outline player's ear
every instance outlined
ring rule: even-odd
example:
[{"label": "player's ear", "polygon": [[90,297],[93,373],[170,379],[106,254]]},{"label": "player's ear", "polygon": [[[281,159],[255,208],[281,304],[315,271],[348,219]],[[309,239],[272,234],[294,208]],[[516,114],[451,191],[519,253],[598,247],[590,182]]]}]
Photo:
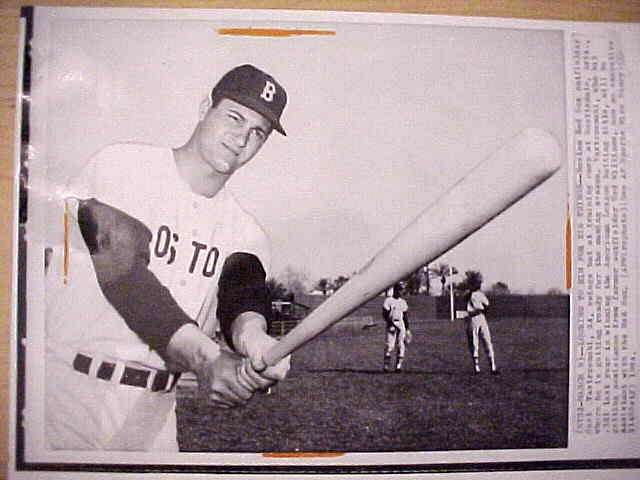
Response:
[{"label": "player's ear", "polygon": [[200,103],[199,112],[199,120],[202,121],[210,109],[212,105],[212,101],[210,97],[208,96]]}]

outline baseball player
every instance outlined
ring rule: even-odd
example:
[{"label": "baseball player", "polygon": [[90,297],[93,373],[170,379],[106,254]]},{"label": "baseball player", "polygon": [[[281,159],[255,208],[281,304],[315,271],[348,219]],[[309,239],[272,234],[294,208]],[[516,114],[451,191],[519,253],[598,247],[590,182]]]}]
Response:
[{"label": "baseball player", "polygon": [[480,290],[481,286],[481,279],[476,279],[470,286],[471,290],[466,308],[468,313],[467,322],[467,331],[469,346],[473,361],[474,371],[476,375],[480,373],[479,356],[479,337],[482,337],[484,347],[491,364],[491,373],[495,375],[499,373],[496,366],[494,350],[492,344],[490,330],[486,319],[485,314],[489,305],[489,301],[485,294]]},{"label": "baseball player", "polygon": [[406,344],[410,343],[412,335],[409,329],[408,316],[408,304],[402,296],[402,289],[401,285],[397,284],[393,288],[393,292],[392,296],[388,296],[383,303],[382,314],[386,324],[386,347],[384,357],[384,371],[387,372],[391,371],[391,355],[397,346],[397,359],[394,371],[398,372],[402,369],[406,351]]},{"label": "baseball player", "polygon": [[[175,386],[181,372],[195,372],[200,394],[213,406],[227,408],[244,404],[257,392],[284,378],[289,368],[289,358],[267,369],[261,355],[276,341],[266,334],[270,305],[265,284],[270,262],[269,242],[263,230],[224,186],[231,176],[257,154],[274,129],[285,135],[280,119],[287,100],[285,91],[273,77],[251,65],[242,65],[225,73],[202,104],[197,125],[185,144],[173,149],[133,143],[111,145],[99,151],[69,187],[64,199],[66,233],[56,240],[47,276],[46,438],[51,449],[94,450],[177,451]],[[223,340],[213,341],[218,332]]]}]

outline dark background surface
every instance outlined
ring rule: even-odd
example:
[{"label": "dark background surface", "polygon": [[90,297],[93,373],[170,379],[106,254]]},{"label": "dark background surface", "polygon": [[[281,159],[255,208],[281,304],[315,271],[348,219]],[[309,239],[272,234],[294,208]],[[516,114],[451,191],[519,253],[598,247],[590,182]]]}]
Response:
[{"label": "dark background surface", "polygon": [[381,317],[359,316],[366,308],[306,345],[292,357],[292,368],[287,380],[274,388],[271,394],[254,399],[246,408],[216,411],[197,402],[194,383],[184,382],[180,385],[178,406],[179,440],[182,449],[188,451],[289,452],[433,451],[440,450],[539,448],[567,447],[568,371],[568,317],[509,316],[488,318],[500,374],[492,377],[481,343],[481,375],[473,375],[464,322],[426,316],[409,297],[414,338],[407,350],[404,371],[397,373],[383,373],[382,364],[385,342],[385,332]]}]

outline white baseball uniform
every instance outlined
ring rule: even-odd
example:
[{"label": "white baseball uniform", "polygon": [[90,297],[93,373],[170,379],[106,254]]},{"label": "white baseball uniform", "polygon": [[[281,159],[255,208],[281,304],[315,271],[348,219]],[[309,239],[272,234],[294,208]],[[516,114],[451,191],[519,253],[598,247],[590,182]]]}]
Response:
[{"label": "white baseball uniform", "polygon": [[467,304],[467,311],[471,314],[468,321],[468,331],[470,347],[476,370],[480,370],[477,361],[479,354],[479,337],[482,337],[487,355],[489,356],[492,366],[492,370],[495,370],[494,352],[489,327],[485,316],[483,312],[489,305],[489,301],[485,294],[479,290],[475,290],[471,295]]},{"label": "white baseball uniform", "polygon": [[399,357],[404,357],[405,353],[405,346],[406,328],[404,320],[404,316],[409,308],[407,302],[402,298],[387,297],[384,301],[383,308],[388,311],[390,320],[394,328],[387,328],[386,341],[386,354],[389,356],[397,344]]},{"label": "white baseball uniform", "polygon": [[[66,283],[63,268],[64,238],[54,238],[54,253],[47,276],[46,435],[50,447],[56,449],[91,449],[177,451],[174,377],[167,372],[164,360],[132,331],[102,293],[76,218],[77,201],[66,201],[71,207],[68,238],[69,251]],[[172,149],[139,144],[116,144],[106,147],[94,156],[77,180],[73,181],[67,193],[69,197],[93,198],[123,211],[142,222],[152,233],[149,269],[168,290],[181,308],[211,337],[218,328],[216,313],[218,281],[225,259],[234,252],[246,252],[257,256],[268,273],[270,258],[268,238],[253,217],[243,210],[231,193],[225,187],[210,199],[193,193],[178,173]]]}]

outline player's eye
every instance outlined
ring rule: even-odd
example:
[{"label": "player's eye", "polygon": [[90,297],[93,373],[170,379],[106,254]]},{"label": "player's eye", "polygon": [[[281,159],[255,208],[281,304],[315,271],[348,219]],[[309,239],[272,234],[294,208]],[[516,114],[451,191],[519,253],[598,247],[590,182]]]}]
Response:
[{"label": "player's eye", "polygon": [[232,125],[236,126],[243,125],[246,121],[243,115],[235,110],[228,110],[227,113],[227,117]]},{"label": "player's eye", "polygon": [[254,136],[254,137],[260,141],[264,141],[266,138],[266,132],[263,130],[259,128],[254,128],[253,130],[252,128],[252,133]]}]

